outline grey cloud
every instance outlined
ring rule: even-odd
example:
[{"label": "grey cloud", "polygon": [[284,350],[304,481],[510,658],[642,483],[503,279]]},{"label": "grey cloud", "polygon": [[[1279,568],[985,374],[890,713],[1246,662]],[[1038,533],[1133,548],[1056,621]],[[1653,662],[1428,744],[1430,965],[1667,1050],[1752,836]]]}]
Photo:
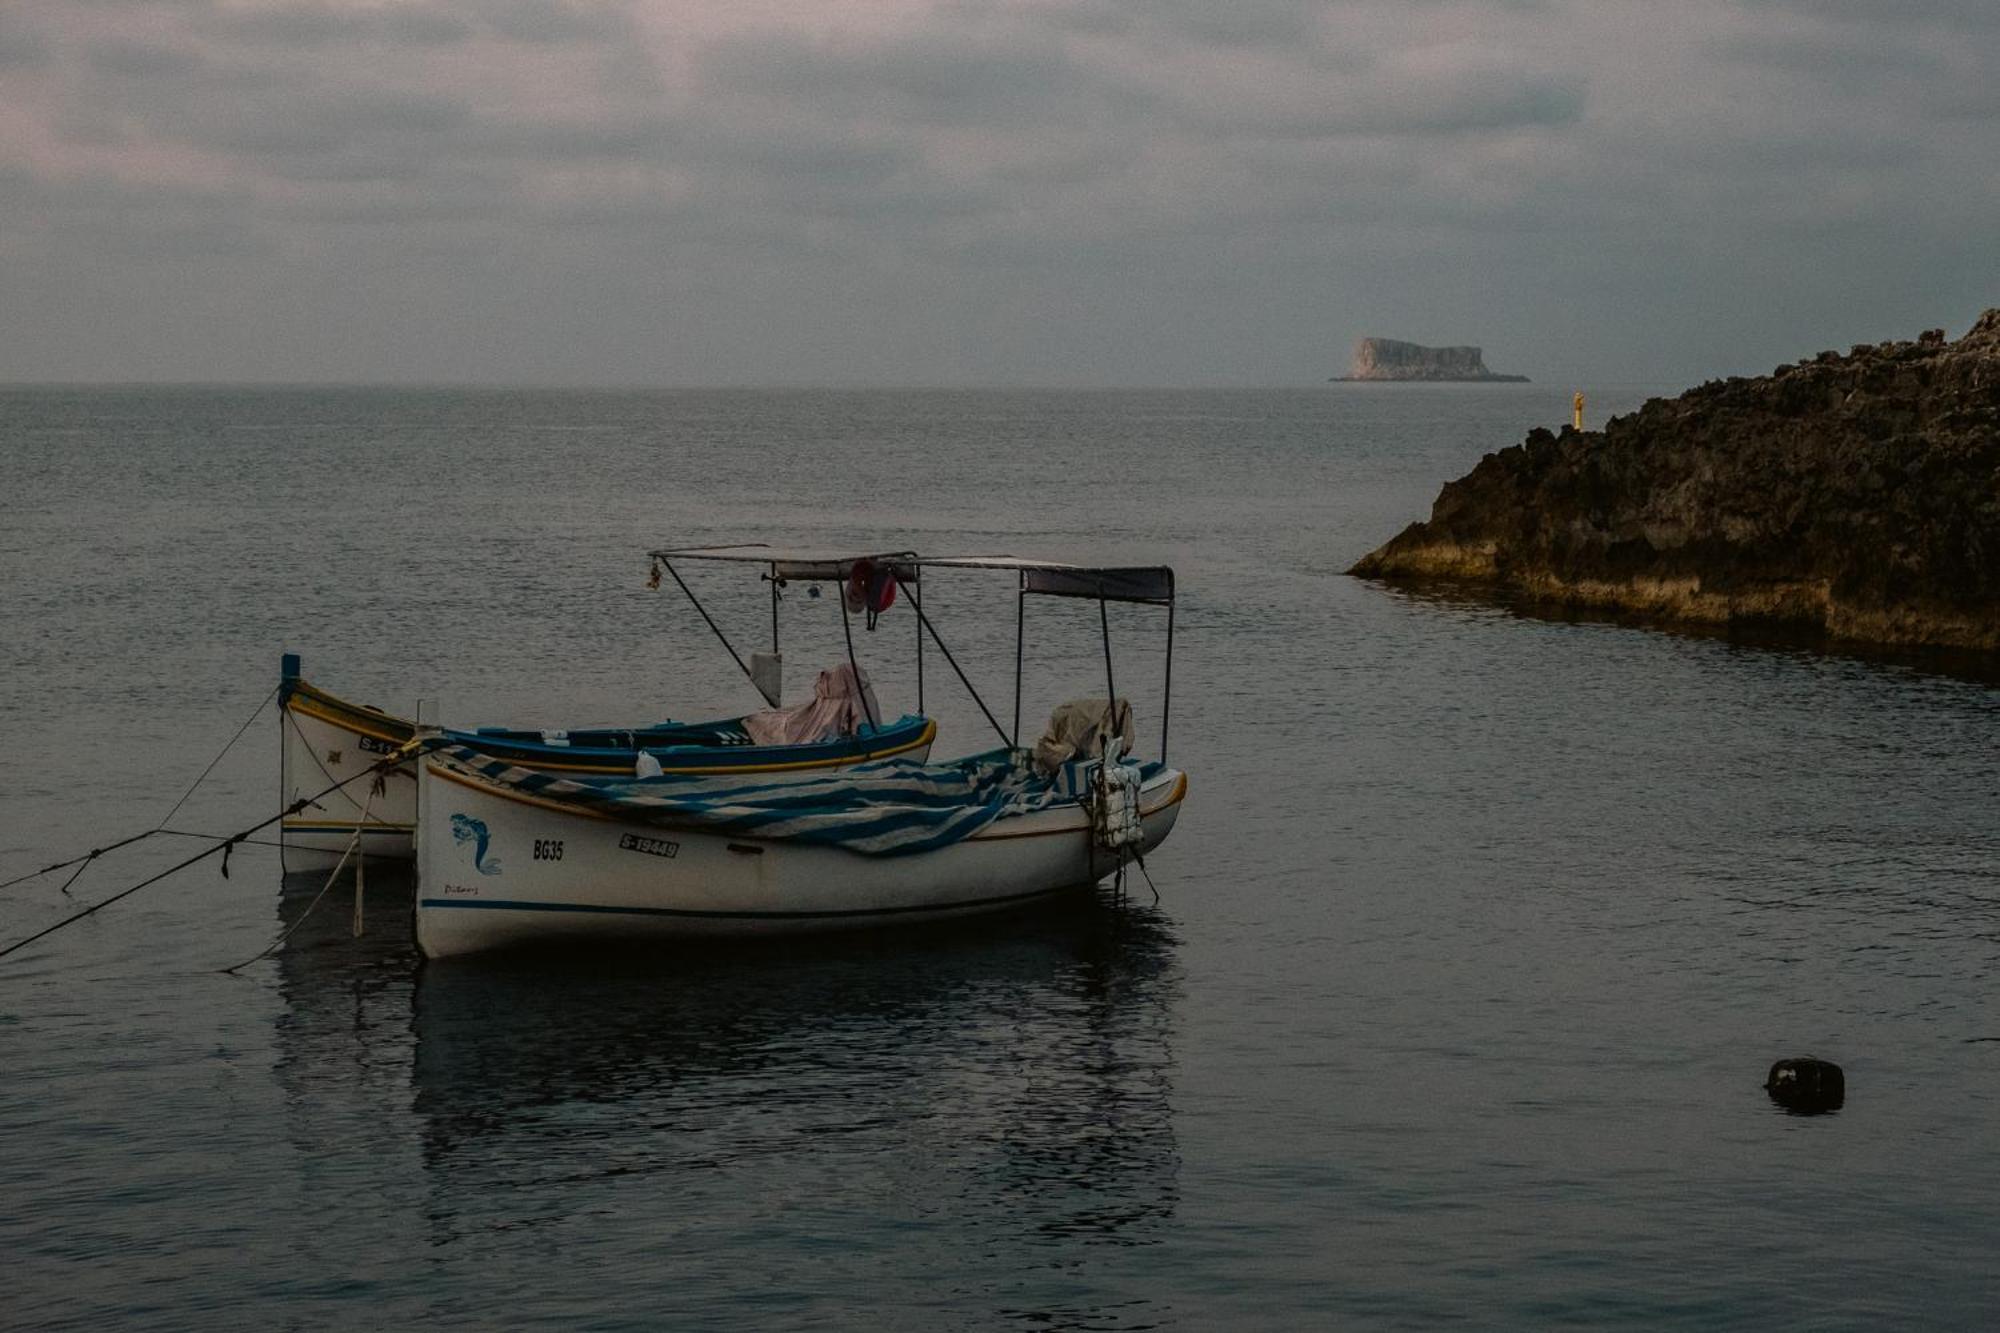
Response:
[{"label": "grey cloud", "polygon": [[1325,126],[1331,132],[1439,134],[1572,125],[1583,118],[1587,85],[1580,77],[1560,76],[1518,80],[1507,78],[1482,86],[1469,79],[1443,93],[1391,98],[1330,119]]},{"label": "grey cloud", "polygon": [[192,112],[180,129],[180,137],[197,146],[246,153],[323,153],[349,147],[364,139],[411,141],[411,137],[433,136],[467,120],[470,108],[464,100],[433,94],[394,92],[357,88],[334,92],[278,93],[207,103]]},{"label": "grey cloud", "polygon": [[[1848,100],[1868,93],[1911,110],[1921,108],[1940,118],[1980,121],[2000,116],[2000,82],[1980,74],[1961,40],[1942,41],[1935,31],[1919,26],[1876,27],[1857,21],[1845,21],[1803,31],[1739,34],[1710,44],[1724,58],[1779,72],[1800,82],[1820,85]],[[1856,134],[1869,134],[1867,119],[1840,136],[1821,132],[1815,137],[1824,144],[1844,144]],[[1886,113],[1874,119],[1889,124],[1898,118]]]},{"label": "grey cloud", "polygon": [[654,162],[666,156],[680,137],[676,125],[660,118],[647,117],[638,119],[506,124],[494,125],[467,146],[515,158],[539,158],[563,161],[583,159],[617,159]]},{"label": "grey cloud", "polygon": [[319,2],[250,9],[210,10],[198,22],[207,33],[237,43],[277,48],[315,48],[340,44],[448,45],[463,42],[483,32],[522,43],[549,44],[598,41],[630,36],[635,29],[624,12],[604,5],[585,6],[557,0],[483,0],[478,5],[410,4],[364,8]]},{"label": "grey cloud", "polygon": [[688,138],[688,147],[692,158],[728,172],[747,172],[826,182],[838,186],[876,186],[918,166],[921,157],[910,147],[882,141],[858,142],[843,136],[809,130],[793,133],[746,130],[726,124],[710,124]]},{"label": "grey cloud", "polygon": [[1931,90],[1926,97],[1927,104],[1941,117],[1979,122],[2000,119],[2000,82],[1982,82],[1975,84],[1957,84],[1948,88]]},{"label": "grey cloud", "polygon": [[1893,3],[1882,3],[1878,0],[1740,0],[1746,11],[1801,14],[1821,18],[1829,18],[1879,30],[1905,33],[1918,26],[1933,25],[1975,30],[2000,29],[2000,7],[1989,0],[1897,0]]},{"label": "grey cloud", "polygon": [[[918,129],[975,126],[988,130],[1077,125],[1108,133],[1163,116],[1200,133],[1304,137],[1348,134],[1451,133],[1572,125],[1584,115],[1587,85],[1580,75],[1511,67],[1497,57],[1484,66],[1420,79],[1372,66],[1362,54],[1318,43],[1288,52],[1295,86],[1286,94],[1257,87],[1222,90],[1180,86],[1170,64],[1157,71],[1098,69],[1047,30],[975,26],[965,31],[935,31],[867,45],[745,39],[722,44],[701,64],[705,81],[720,95],[752,89],[773,100],[866,123],[886,123]],[[1284,47],[1309,29],[1310,6],[1268,6],[1235,19]],[[1211,46],[1193,5],[1176,10],[1146,10],[1148,23],[1167,22],[1181,42]]]},{"label": "grey cloud", "polygon": [[1670,146],[1663,151],[1669,161],[1698,164],[1733,175],[1751,175],[1767,179],[1778,173],[1827,170],[1846,172],[1861,170],[1885,173],[1912,160],[1911,144],[1893,135],[1864,134],[1836,137],[1810,133],[1766,131],[1729,139]]},{"label": "grey cloud", "polygon": [[52,133],[63,144],[88,148],[113,147],[131,144],[137,140],[137,133],[123,118],[96,108],[81,108],[56,113],[50,117],[49,126]]},{"label": "grey cloud", "polygon": [[1587,82],[1580,76],[1539,77],[1482,89],[1470,89],[1445,101],[1432,117],[1410,116],[1405,123],[1426,131],[1483,130],[1526,127],[1550,127],[1574,124],[1584,116]]},{"label": "grey cloud", "polygon": [[[403,347],[410,359],[347,360],[342,374],[649,377],[660,367],[631,349],[676,341],[698,359],[674,373],[737,382],[774,378],[1016,378],[1048,372],[1086,380],[1326,372],[1297,350],[1352,336],[1339,310],[1420,308],[1628,374],[1724,364],[1821,298],[1828,274],[1907,273],[1905,303],[2000,281],[1988,251],[1998,47],[1968,39],[2000,4],[1923,0],[1891,12],[1857,0],[1722,0],[1669,14],[1584,0],[1272,0],[1069,0],[1031,5],[954,0],[809,40],[810,24],[740,13],[685,33],[641,30],[633,6],[532,0],[455,3],[134,6],[132,23],[74,0],[0,1],[0,62],[65,61],[61,79],[23,78],[34,158],[0,135],[0,230],[9,244],[4,293],[48,273],[116,273],[115,301],[165,323],[193,268],[253,301],[300,301],[291,347],[190,339],[183,360],[204,376],[325,365],[321,324],[355,332],[342,348]],[[506,311],[515,333],[466,341],[455,362],[425,362],[434,331],[479,323],[480,312]],[[579,334],[548,363],[548,274],[561,274]],[[126,346],[76,318],[67,341],[114,365]],[[1120,335],[1157,326],[1180,360],[1149,360]],[[813,293],[818,329],[802,329],[799,292]],[[420,303],[393,276],[422,275]]]},{"label": "grey cloud", "polygon": [[1270,102],[1248,99],[1218,104],[1211,100],[1184,102],[1176,113],[1183,121],[1216,132],[1290,138],[1349,136],[1442,135],[1529,128],[1550,128],[1576,124],[1585,113],[1587,84],[1579,77],[1496,73],[1468,74],[1445,83],[1367,83],[1355,94],[1342,96],[1333,88],[1323,98]]},{"label": "grey cloud", "polygon": [[384,36],[398,43],[417,45],[445,45],[459,43],[472,37],[476,31],[472,24],[449,10],[439,7],[399,6],[381,15],[379,21]]},{"label": "grey cloud", "polygon": [[1761,32],[1735,35],[1710,43],[1710,48],[1724,58],[1817,78],[1843,80],[1887,74],[1938,74],[1945,66],[1937,52],[1913,46],[1893,35],[1843,28],[1813,32]]},{"label": "grey cloud", "polygon": [[762,197],[774,204],[808,217],[872,224],[895,224],[898,234],[944,220],[973,218],[987,215],[1004,202],[997,192],[985,186],[952,184],[931,177],[875,185],[865,181],[792,177],[770,182]]},{"label": "grey cloud", "polygon": [[985,35],[940,33],[909,37],[865,47],[834,47],[801,40],[734,40],[712,47],[701,67],[706,85],[721,94],[745,88],[822,112],[893,118],[923,126],[1019,127],[1105,110],[1110,102],[1132,102],[1131,93],[1092,77],[1056,42],[1040,36],[997,38]]},{"label": "grey cloud", "polygon": [[273,240],[259,231],[251,201],[241,192],[227,189],[142,187],[100,179],[55,182],[21,174],[10,182],[0,176],[0,224],[42,251],[82,252],[101,260],[252,257],[272,252]]},{"label": "grey cloud", "polygon": [[1092,136],[1075,145],[1043,144],[1032,155],[991,168],[991,179],[1002,185],[1056,187],[1081,185],[1104,180],[1131,162],[1140,148],[1131,137]]},{"label": "grey cloud", "polygon": [[51,54],[50,44],[43,30],[18,10],[0,7],[0,69],[37,67],[47,63]]},{"label": "grey cloud", "polygon": [[1322,18],[1332,8],[1323,0],[1239,0],[1235,3],[1217,4],[1209,0],[1073,0],[1063,0],[1041,10],[1041,17],[1051,26],[1098,35],[1125,34],[1143,30],[1158,34],[1172,34],[1195,42],[1230,47],[1297,47],[1315,39]]},{"label": "grey cloud", "polygon": [[94,70],[118,76],[144,78],[177,78],[186,76],[204,67],[207,62],[201,54],[182,48],[117,39],[93,43],[86,52],[86,61]]},{"label": "grey cloud", "polygon": [[378,191],[348,190],[312,196],[284,204],[270,210],[283,218],[320,225],[393,227],[403,225],[490,221],[510,211],[495,207],[498,182],[463,183],[456,186],[433,181],[426,189]]},{"label": "grey cloud", "polygon": [[556,0],[487,0],[478,8],[487,28],[500,35],[520,42],[545,43],[592,42],[634,36],[635,29],[627,13],[604,4],[585,4]]},{"label": "grey cloud", "polygon": [[318,2],[274,7],[212,10],[200,19],[201,27],[208,33],[241,42],[310,47],[330,43],[355,41],[376,31],[375,14]]}]

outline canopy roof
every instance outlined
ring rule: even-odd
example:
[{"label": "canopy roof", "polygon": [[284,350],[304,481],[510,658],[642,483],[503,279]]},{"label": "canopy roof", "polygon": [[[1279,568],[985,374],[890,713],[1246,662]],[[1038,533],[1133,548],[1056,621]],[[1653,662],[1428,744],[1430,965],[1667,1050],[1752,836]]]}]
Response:
[{"label": "canopy roof", "polygon": [[743,543],[718,546],[658,549],[648,553],[659,560],[703,560],[767,565],[774,576],[786,579],[839,581],[847,578],[859,562],[893,566],[898,577],[913,582],[923,567],[1017,571],[1024,593],[1170,605],[1175,599],[1175,579],[1171,566],[1093,566],[1001,555],[930,557],[909,550],[860,552],[822,548],[788,548],[759,543]]},{"label": "canopy roof", "polygon": [[856,565],[862,562],[896,565],[898,574],[907,581],[916,578],[917,554],[907,550],[883,552],[855,552],[821,548],[780,548],[761,543],[745,543],[721,546],[662,549],[648,552],[654,558],[668,561],[685,559],[766,564],[775,576],[786,579],[838,581],[846,579]]},{"label": "canopy roof", "polygon": [[1002,555],[955,557],[919,557],[919,564],[930,567],[1004,570],[1019,571],[1022,590],[1029,593],[1131,602],[1171,604],[1176,594],[1173,568],[1166,566],[1088,566]]}]

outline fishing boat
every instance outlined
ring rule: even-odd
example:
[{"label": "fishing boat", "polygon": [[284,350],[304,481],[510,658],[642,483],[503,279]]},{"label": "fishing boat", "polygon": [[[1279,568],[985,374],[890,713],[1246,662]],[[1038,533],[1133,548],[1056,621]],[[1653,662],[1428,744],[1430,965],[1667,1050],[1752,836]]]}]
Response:
[{"label": "fishing boat", "polygon": [[[910,567],[1007,570],[1018,579],[1015,728],[1006,733],[975,689],[974,697],[1004,745],[948,764],[889,758],[789,783],[682,774],[616,779],[540,772],[458,739],[439,736],[418,761],[416,938],[431,959],[527,945],[631,943],[657,939],[782,935],[944,920],[1025,907],[1085,890],[1150,854],[1171,832],[1187,789],[1186,776],[1165,762],[1167,699],[1162,697],[1160,758],[1132,760],[1131,710],[1114,685],[1107,602],[1147,603],[1166,609],[1170,665],[1174,580],[1167,567],[1103,568],[999,557],[910,560]],[[1027,601],[1037,595],[1094,599],[1100,604],[1106,697],[1066,704],[1033,748],[1020,745],[1019,706]],[[914,593],[905,581],[920,626],[972,690]],[[732,547],[654,553],[661,559],[743,559]]]},{"label": "fishing boat", "polygon": [[[811,701],[781,708],[782,668],[779,632],[780,589],[788,579],[848,580],[856,568],[916,576],[904,552],[863,555],[815,554],[770,567],[772,650],[741,655],[683,580],[675,580],[770,707],[760,712],[705,722],[666,721],[642,726],[535,730],[495,727],[441,730],[442,741],[470,746],[533,772],[603,777],[650,775],[758,777],[769,782],[812,777],[847,766],[891,758],[926,759],[937,725],[919,711],[892,719],[882,717],[866,674],[853,661],[820,674]],[[324,866],[356,842],[361,853],[375,859],[410,860],[417,812],[415,764],[399,763],[371,782],[352,781],[412,740],[417,721],[346,700],[302,678],[300,656],[288,653],[282,659],[280,689],[282,802],[321,792],[314,806],[281,821],[287,864]]]}]

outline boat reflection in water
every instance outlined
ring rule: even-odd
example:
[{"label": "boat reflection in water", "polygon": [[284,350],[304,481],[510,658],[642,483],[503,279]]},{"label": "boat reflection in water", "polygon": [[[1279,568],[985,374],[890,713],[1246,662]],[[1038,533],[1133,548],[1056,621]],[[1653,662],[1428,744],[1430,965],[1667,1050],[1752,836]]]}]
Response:
[{"label": "boat reflection in water", "polygon": [[1158,912],[1090,900],[1072,911],[966,929],[807,945],[762,944],[617,958],[524,956],[426,967],[415,990],[415,1087],[428,1167],[484,1186],[723,1168],[795,1150],[893,1156],[896,1171],[970,1170],[1014,1191],[1057,1182],[1079,1186],[1079,1196],[1034,1221],[1047,1231],[1115,1231],[1171,1206],[1174,1153],[1170,1115],[1169,989],[1172,937]]},{"label": "boat reflection in water", "polygon": [[[510,1254],[532,1268],[557,1244],[640,1265],[618,1280],[656,1316],[868,1308],[890,1298],[938,1313],[1011,1310],[1025,1317],[1143,1319],[1158,1274],[1112,1278],[1115,1256],[1156,1241],[1177,1206],[1179,1159],[1173,1120],[1176,940],[1162,911],[1088,896],[1072,908],[939,930],[606,956],[528,955],[418,965],[388,879],[370,868],[370,936],[347,939],[348,887],[337,887],[280,958],[287,998],[285,1078],[307,1133],[366,1132],[381,1155],[384,1193],[413,1205],[387,1227],[446,1262],[476,1254],[511,1311],[569,1312],[546,1283],[506,1272]],[[408,1060],[410,1082],[397,1096],[388,1060]],[[1075,1285],[1088,1265],[1105,1266],[1085,1298]]]},{"label": "boat reflection in water", "polygon": [[[364,931],[354,937],[355,877],[350,870],[329,888],[325,870],[297,870],[282,875],[276,932],[285,942],[272,953],[286,1006],[281,1018],[280,1069],[298,1069],[301,1080],[321,1085],[307,1090],[325,1092],[338,1085],[336,1070],[339,1052],[351,1052],[357,1032],[380,1033],[394,1050],[397,1029],[407,1011],[416,971],[410,924],[416,885],[409,863],[370,859],[365,872]],[[379,1042],[372,1058],[384,1055]]]}]

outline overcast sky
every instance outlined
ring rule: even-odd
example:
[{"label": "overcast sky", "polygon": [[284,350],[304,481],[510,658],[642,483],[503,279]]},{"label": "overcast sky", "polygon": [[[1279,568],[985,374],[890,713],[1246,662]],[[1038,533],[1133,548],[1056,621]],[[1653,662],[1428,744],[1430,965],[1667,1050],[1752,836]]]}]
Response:
[{"label": "overcast sky", "polygon": [[1048,0],[930,3],[916,0],[0,0],[0,380],[234,380],[638,384],[1310,384],[1340,371],[1359,334],[1483,344],[1491,367],[1580,382],[1688,382],[1943,324],[1956,334],[2000,295],[2000,0]]}]

